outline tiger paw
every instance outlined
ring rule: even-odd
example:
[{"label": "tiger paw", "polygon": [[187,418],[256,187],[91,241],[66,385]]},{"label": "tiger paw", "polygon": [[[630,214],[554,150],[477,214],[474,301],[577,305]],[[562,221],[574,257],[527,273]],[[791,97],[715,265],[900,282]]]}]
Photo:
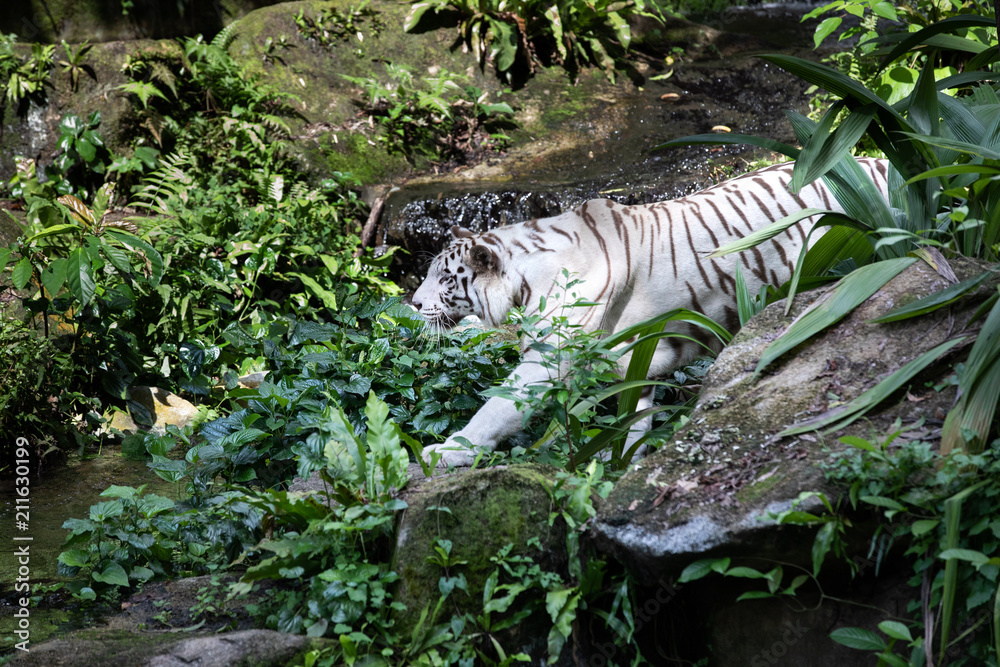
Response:
[{"label": "tiger paw", "polygon": [[478,448],[471,448],[449,438],[446,442],[425,447],[422,452],[422,457],[427,464],[431,464],[431,453],[438,453],[440,457],[436,464],[436,469],[459,468],[470,468],[479,456]]}]

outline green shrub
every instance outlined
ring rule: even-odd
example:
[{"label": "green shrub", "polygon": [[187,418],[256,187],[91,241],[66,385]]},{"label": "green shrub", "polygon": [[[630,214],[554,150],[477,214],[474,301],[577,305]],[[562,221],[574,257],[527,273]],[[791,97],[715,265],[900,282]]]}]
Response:
[{"label": "green shrub", "polygon": [[491,61],[497,72],[511,82],[534,71],[536,59],[557,61],[575,76],[583,66],[594,64],[604,69],[610,79],[614,79],[615,69],[628,50],[631,41],[630,16],[653,16],[647,10],[644,0],[631,1],[601,0],[592,3],[578,0],[561,0],[552,4],[526,0],[511,2],[473,2],[469,0],[413,0],[411,10],[404,23],[404,30],[409,32],[418,29],[427,16],[438,15],[438,22],[457,16],[458,31],[463,41],[473,51],[482,69]]}]

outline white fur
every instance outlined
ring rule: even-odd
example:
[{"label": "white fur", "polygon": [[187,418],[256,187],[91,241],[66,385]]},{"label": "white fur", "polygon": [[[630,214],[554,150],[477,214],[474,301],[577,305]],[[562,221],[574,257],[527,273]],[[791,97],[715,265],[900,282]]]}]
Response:
[{"label": "white fur", "polygon": [[[524,306],[527,314],[538,313],[539,297],[552,295],[564,268],[583,283],[575,287],[581,296],[600,304],[589,308],[573,308],[567,314],[587,331],[614,332],[678,307],[694,309],[733,329],[736,305],[733,278],[737,260],[743,264],[743,273],[752,294],[764,283],[779,284],[787,280],[814,219],[810,219],[750,251],[713,260],[704,258],[712,250],[806,207],[841,210],[825,186],[818,182],[804,188],[796,199],[784,188],[791,177],[791,164],[762,169],[681,199],[640,206],[624,206],[608,200],[593,200],[559,216],[512,225],[475,236],[453,227],[457,239],[437,257],[412,300],[433,327],[444,328],[471,313],[493,326],[502,323],[512,306]],[[432,452],[442,453],[440,465],[469,466],[478,455],[457,441],[460,436],[488,453],[509,435],[521,430],[521,416],[512,400],[493,396],[473,417],[468,424],[441,444],[425,448],[425,459]],[[649,377],[660,376],[698,356],[700,347],[690,341],[677,348],[665,340],[658,346],[650,366]],[[511,376],[515,389],[552,379],[536,351],[528,350]],[[885,161],[861,160],[862,167],[885,193]],[[693,326],[683,325],[668,328],[703,337]],[[452,298],[468,286],[474,272],[467,301]],[[650,425],[647,420],[630,439],[633,443]],[[478,260],[491,255],[490,269]],[[558,306],[548,305],[546,315],[550,315]]]}]

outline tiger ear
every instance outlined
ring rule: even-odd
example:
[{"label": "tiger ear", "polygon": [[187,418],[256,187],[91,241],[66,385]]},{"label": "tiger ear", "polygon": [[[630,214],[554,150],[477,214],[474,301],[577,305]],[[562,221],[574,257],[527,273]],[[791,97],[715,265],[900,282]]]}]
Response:
[{"label": "tiger ear", "polygon": [[474,233],[467,229],[454,224],[450,229],[450,230],[455,239],[470,238],[474,236]]},{"label": "tiger ear", "polygon": [[486,246],[480,245],[474,245],[469,250],[466,262],[475,272],[488,273],[495,273],[499,272],[500,266],[500,259],[496,253]]}]

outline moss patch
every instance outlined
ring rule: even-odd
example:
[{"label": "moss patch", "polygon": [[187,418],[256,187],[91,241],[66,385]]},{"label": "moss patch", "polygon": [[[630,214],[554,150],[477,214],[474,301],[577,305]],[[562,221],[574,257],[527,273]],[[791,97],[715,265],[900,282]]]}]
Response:
[{"label": "moss patch", "polygon": [[[451,559],[467,563],[451,568],[450,576],[464,574],[468,583],[469,596],[456,591],[450,599],[458,604],[460,611],[482,613],[482,590],[485,580],[497,566],[489,560],[505,545],[514,544],[513,554],[528,554],[546,570],[561,572],[565,570],[565,532],[560,523],[550,527],[548,520],[551,503],[548,491],[554,478],[554,469],[532,465],[519,465],[479,470],[430,480],[405,496],[409,506],[401,520],[392,567],[400,576],[400,584],[395,599],[407,606],[407,610],[397,615],[397,629],[406,637],[426,607],[433,608],[439,597],[438,580],[444,574],[439,566],[427,562],[437,539],[452,541]],[[531,538],[537,538],[543,547],[539,550],[525,546]]]}]

